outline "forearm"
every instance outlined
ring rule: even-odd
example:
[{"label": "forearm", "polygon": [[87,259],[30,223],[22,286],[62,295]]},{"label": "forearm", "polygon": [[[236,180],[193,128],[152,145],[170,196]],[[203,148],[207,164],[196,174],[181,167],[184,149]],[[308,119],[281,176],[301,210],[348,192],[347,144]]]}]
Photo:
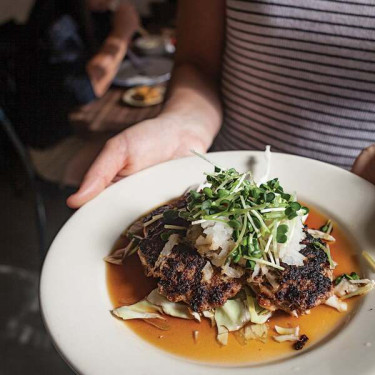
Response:
[{"label": "forearm", "polygon": [[173,78],[170,85],[168,93],[168,97],[160,117],[171,121],[181,128],[182,132],[199,138],[202,143],[202,148],[206,150],[209,148],[213,140],[220,128],[222,120],[222,107],[219,92],[219,83],[217,78],[206,73],[197,64],[187,62],[177,65],[173,73]]},{"label": "forearm", "polygon": [[110,35],[105,41],[99,51],[88,63],[86,69],[94,91],[97,97],[101,97],[105,93],[112,82],[126,53],[128,45],[128,41],[126,39],[120,38],[115,35]]},{"label": "forearm", "polygon": [[180,0],[177,21],[177,38],[178,44],[175,59],[175,67],[167,101],[162,116],[172,116],[186,134],[193,134],[193,138],[199,138],[202,143],[202,149],[207,150],[211,144],[221,125],[222,119],[222,107],[220,99],[221,58],[223,47],[225,19],[225,0]]}]

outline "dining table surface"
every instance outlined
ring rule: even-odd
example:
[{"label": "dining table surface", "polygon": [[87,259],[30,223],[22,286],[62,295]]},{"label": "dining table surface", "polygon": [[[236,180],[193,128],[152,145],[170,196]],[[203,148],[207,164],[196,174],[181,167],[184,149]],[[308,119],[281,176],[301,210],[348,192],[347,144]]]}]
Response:
[{"label": "dining table surface", "polygon": [[146,107],[133,107],[126,104],[122,101],[122,97],[127,89],[116,87],[111,87],[104,96],[86,105],[80,107],[73,111],[69,115],[69,121],[75,130],[93,133],[104,132],[119,132],[132,125],[141,121],[155,117],[161,112],[162,104]]}]

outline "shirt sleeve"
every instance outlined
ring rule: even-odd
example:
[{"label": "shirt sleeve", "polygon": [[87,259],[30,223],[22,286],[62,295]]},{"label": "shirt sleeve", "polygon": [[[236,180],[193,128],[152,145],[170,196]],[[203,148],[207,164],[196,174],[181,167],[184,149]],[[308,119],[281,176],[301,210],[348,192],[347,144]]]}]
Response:
[{"label": "shirt sleeve", "polygon": [[92,85],[86,70],[86,64],[88,60],[88,56],[87,49],[82,40],[79,34],[78,27],[76,23],[70,15],[63,15],[52,25],[48,33],[49,55],[48,62],[50,66],[51,78],[54,82],[59,81],[64,94],[73,105],[86,104],[96,98]]}]

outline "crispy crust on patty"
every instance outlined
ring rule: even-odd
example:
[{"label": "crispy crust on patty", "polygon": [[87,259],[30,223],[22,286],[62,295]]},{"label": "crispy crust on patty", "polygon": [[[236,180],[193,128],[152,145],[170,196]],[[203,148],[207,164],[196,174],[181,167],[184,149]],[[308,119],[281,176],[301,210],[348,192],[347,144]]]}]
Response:
[{"label": "crispy crust on patty", "polygon": [[307,246],[300,251],[306,258],[303,266],[292,266],[282,263],[285,271],[269,271],[277,284],[277,288],[273,288],[266,277],[263,275],[254,279],[251,286],[257,295],[258,302],[261,306],[270,310],[280,309],[289,312],[296,311],[299,315],[324,302],[332,295],[333,286],[332,283],[333,274],[326,253],[321,249],[314,246],[312,241],[318,241],[306,232],[306,238],[302,243]]},{"label": "crispy crust on patty", "polygon": [[[160,254],[164,247],[165,243],[161,238],[161,234],[165,231],[164,226],[166,223],[163,218],[151,224],[148,229],[146,238],[141,241],[139,248],[138,255],[144,267],[146,275],[154,277],[159,279],[158,286],[159,292],[171,301],[176,302],[184,302],[188,304],[193,311],[199,312],[212,309],[224,304],[228,298],[235,296],[240,290],[242,286],[242,280],[231,278],[222,274],[219,268],[212,266],[213,272],[210,280],[204,280],[202,270],[207,262],[197,251],[194,247],[186,243],[180,243],[173,248],[170,254],[159,259]],[[159,214],[174,206],[167,205],[157,209],[145,218],[146,221],[150,220],[152,216]],[[189,224],[180,218],[173,222],[168,222],[168,224],[187,226]]]},{"label": "crispy crust on patty", "polygon": [[[272,311],[280,309],[290,313],[295,312],[302,314],[314,307],[326,301],[332,294],[332,280],[333,276],[327,256],[323,250],[314,246],[313,242],[318,241],[306,232],[306,238],[302,243],[306,246],[301,252],[305,257],[304,266],[292,266],[282,263],[285,271],[280,271],[269,268],[269,274],[273,279],[274,288],[265,275],[258,276],[252,279],[244,277],[237,279],[224,275],[219,268],[212,265],[212,274],[209,280],[203,280],[202,270],[208,260],[201,256],[194,247],[183,239],[172,250],[168,255],[160,256],[166,242],[162,240],[161,234],[166,231],[163,225],[168,224],[188,227],[190,223],[180,218],[168,221],[162,218],[147,226],[145,233],[146,237],[140,242],[138,254],[143,265],[147,276],[158,278],[158,291],[171,301],[187,303],[193,311],[199,312],[212,309],[222,305],[230,298],[234,297],[247,282],[256,294],[259,305]],[[144,222],[149,221],[153,216],[162,214],[166,210],[184,207],[186,201],[182,198],[170,204],[159,207],[144,218]],[[252,275],[249,271],[247,277]]]}]

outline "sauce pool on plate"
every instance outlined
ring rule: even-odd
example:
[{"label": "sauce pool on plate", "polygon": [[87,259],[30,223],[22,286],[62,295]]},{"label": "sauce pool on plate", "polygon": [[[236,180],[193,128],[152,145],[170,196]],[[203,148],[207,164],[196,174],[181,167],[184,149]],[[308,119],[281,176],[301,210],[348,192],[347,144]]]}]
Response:
[{"label": "sauce pool on plate", "polygon": [[[229,334],[228,346],[220,346],[216,339],[216,327],[211,327],[209,320],[203,318],[201,323],[191,320],[177,319],[166,315],[166,322],[169,327],[169,330],[161,330],[142,320],[133,320],[124,322],[127,326],[143,339],[159,348],[178,356],[193,360],[213,363],[232,364],[258,364],[262,362],[277,360],[297,353],[291,342],[278,343],[271,337],[276,334],[273,328],[276,324],[283,327],[291,327],[300,326],[300,333],[308,336],[309,340],[303,350],[307,350],[331,335],[348,321],[358,304],[358,298],[348,299],[348,311],[343,314],[328,306],[319,306],[311,310],[311,314],[301,316],[297,318],[282,312],[277,313],[268,321],[269,329],[268,338],[266,343],[254,340],[249,341],[247,345],[241,345],[236,339],[234,334]],[[114,307],[133,304],[144,298],[157,284],[155,280],[144,275],[142,266],[136,254],[127,258],[123,267],[107,263],[107,282],[109,294]],[[334,278],[343,273],[356,272],[360,274],[358,258],[352,243],[337,225],[334,225],[333,234],[337,241],[330,245],[332,257],[338,264],[334,272]],[[308,228],[319,229],[328,219],[315,209],[310,207],[310,212],[307,222]],[[120,248],[125,243],[120,238],[114,249]],[[194,331],[198,331],[197,335],[194,339]]]}]

